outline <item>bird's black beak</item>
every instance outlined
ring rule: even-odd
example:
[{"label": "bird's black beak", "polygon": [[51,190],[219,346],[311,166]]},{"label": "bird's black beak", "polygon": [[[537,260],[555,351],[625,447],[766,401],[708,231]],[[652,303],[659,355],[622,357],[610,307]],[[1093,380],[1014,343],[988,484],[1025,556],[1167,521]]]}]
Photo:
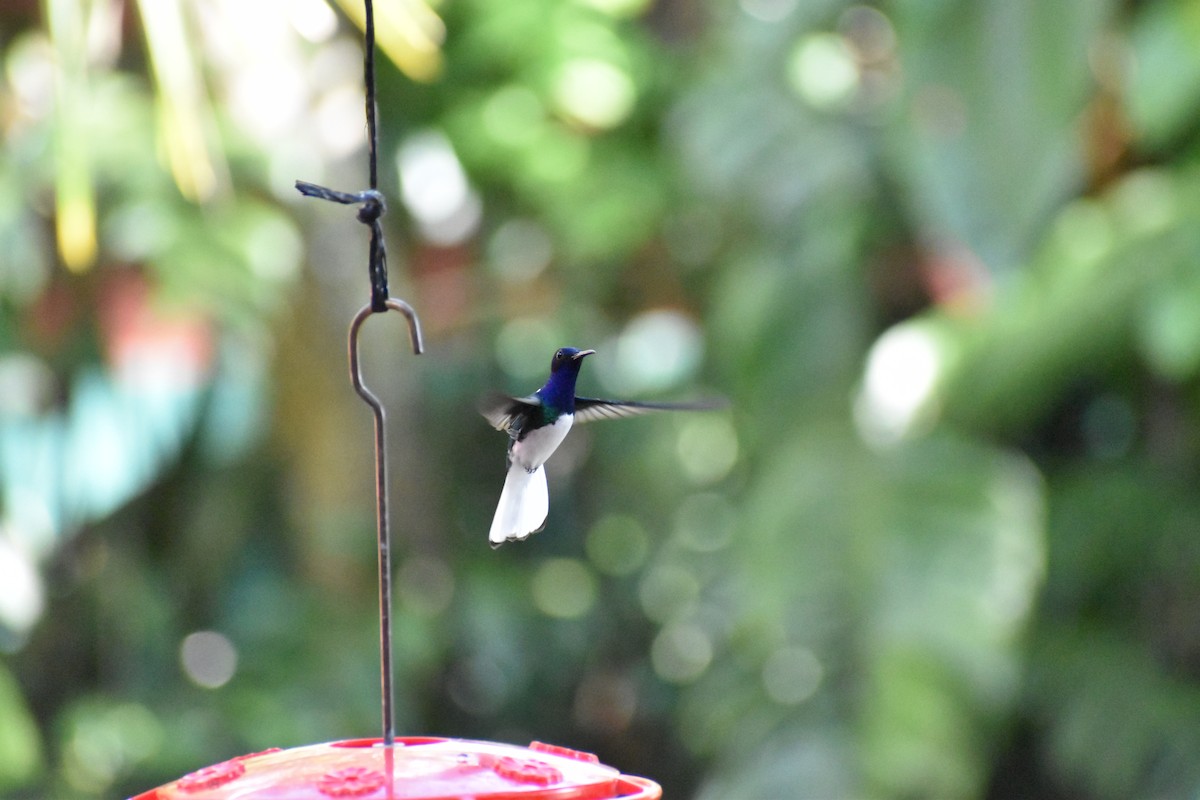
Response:
[{"label": "bird's black beak", "polygon": [[584,357],[595,353],[597,351],[590,349],[582,350],[573,355],[573,360],[578,360]]}]

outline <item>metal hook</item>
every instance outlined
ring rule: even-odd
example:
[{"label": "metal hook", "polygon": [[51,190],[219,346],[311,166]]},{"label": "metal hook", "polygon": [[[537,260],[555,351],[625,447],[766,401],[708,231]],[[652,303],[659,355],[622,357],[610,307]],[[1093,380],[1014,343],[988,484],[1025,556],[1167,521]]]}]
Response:
[{"label": "metal hook", "polygon": [[[385,410],[381,402],[364,384],[359,360],[358,347],[359,332],[366,319],[377,312],[368,304],[359,311],[352,321],[349,330],[349,359],[351,379],[354,389],[372,409],[374,416],[379,586],[381,667],[381,678],[384,745],[390,747],[394,742],[395,735],[392,663],[391,584],[391,547],[388,517],[388,491],[385,431]],[[411,306],[401,300],[387,298],[385,310],[396,310],[406,316],[413,351],[417,356],[424,351],[419,319]]]}]

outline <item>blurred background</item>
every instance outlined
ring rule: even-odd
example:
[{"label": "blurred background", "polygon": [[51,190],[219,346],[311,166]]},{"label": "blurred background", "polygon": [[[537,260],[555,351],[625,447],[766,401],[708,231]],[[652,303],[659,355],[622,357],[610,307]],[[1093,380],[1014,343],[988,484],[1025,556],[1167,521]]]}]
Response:
[{"label": "blurred background", "polygon": [[[623,771],[657,778],[673,800],[816,798],[1196,798],[1200,789],[1200,10],[1198,0],[441,0],[379,0],[381,149],[393,294],[414,304],[426,329],[427,355],[412,357],[400,315],[374,316],[363,329],[365,375],[390,410],[399,731],[524,743],[535,738],[593,751]],[[347,209],[299,197],[296,178],[353,191],[366,186],[359,0],[5,0],[0,26],[0,796],[63,799],[125,796],[237,754],[378,733],[379,719],[371,417],[347,381],[345,328],[368,296],[365,230]],[[545,533],[493,553],[485,537],[504,474],[504,440],[473,408],[485,391],[532,392],[558,345],[597,348],[582,372],[581,394],[639,399],[731,398],[726,412],[647,417],[578,428],[550,463],[551,512]]]}]

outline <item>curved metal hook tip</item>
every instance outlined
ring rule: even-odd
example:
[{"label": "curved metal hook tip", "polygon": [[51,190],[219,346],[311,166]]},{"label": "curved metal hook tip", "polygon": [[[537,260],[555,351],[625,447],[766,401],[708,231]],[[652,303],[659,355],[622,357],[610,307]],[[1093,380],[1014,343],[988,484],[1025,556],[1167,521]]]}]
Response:
[{"label": "curved metal hook tip", "polygon": [[[364,384],[359,360],[358,346],[359,332],[366,319],[376,313],[368,303],[356,315],[350,324],[349,343],[349,358],[352,383],[356,391],[368,404],[377,409],[381,408],[380,402]],[[397,311],[404,315],[407,321],[413,353],[417,355],[423,353],[423,339],[419,319],[411,306],[404,301],[389,297],[386,303],[387,309]]]}]

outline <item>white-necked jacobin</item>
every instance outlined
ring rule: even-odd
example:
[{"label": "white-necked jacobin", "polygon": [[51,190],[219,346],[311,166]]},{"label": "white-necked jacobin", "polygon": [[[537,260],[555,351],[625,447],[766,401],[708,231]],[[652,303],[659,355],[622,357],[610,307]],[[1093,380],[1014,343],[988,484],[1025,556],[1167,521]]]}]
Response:
[{"label": "white-necked jacobin", "polygon": [[543,465],[560,445],[573,424],[606,418],[615,418],[660,410],[703,410],[718,407],[720,403],[674,404],[607,400],[575,396],[575,385],[583,359],[596,351],[565,347],[556,351],[552,359],[550,376],[544,385],[532,395],[516,398],[498,394],[485,398],[480,407],[481,414],[498,430],[505,431],[510,436],[507,475],[489,533],[489,542],[494,549],[507,541],[524,540],[544,527],[548,514],[548,489]]}]

